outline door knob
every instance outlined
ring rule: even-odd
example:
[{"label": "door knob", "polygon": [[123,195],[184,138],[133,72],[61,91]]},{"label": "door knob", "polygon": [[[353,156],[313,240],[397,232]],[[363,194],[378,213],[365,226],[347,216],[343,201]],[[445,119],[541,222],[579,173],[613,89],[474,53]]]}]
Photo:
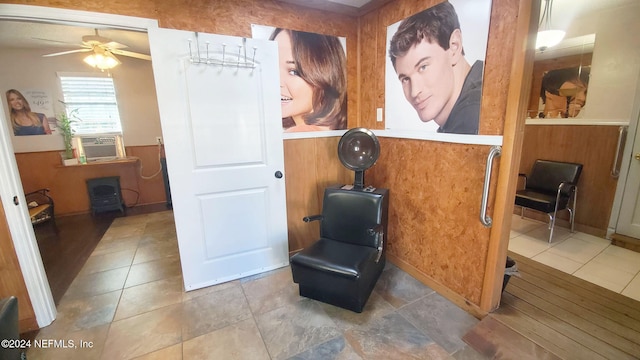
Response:
[{"label": "door knob", "polygon": [[283,177],[283,176],[282,172],[278,171],[275,172],[275,177],[279,179]]},{"label": "door knob", "polygon": [[636,153],[638,154],[635,154],[635,158],[636,160],[640,160],[640,153]]}]

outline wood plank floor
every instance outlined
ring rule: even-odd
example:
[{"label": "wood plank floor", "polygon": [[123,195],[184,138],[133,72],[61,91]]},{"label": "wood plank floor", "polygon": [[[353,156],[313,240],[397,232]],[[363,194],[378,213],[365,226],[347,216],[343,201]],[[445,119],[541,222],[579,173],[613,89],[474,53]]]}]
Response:
[{"label": "wood plank floor", "polygon": [[516,261],[521,277],[512,276],[504,292],[499,309],[490,314],[465,336],[464,340],[473,348],[490,358],[555,359],[640,359],[640,302],[634,300],[516,254],[508,253]]}]

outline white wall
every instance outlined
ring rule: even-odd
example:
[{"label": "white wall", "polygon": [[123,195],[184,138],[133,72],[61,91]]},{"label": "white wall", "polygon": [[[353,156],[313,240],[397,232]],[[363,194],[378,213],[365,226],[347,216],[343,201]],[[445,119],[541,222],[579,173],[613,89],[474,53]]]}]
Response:
[{"label": "white wall", "polygon": [[[152,145],[156,143],[155,136],[162,136],[151,62],[119,56],[122,64],[110,71],[116,88],[116,93],[123,129],[125,146]],[[61,112],[62,108],[57,100],[62,98],[56,72],[92,72],[97,71],[82,62],[85,53],[73,54],[44,58],[40,56],[47,51],[26,49],[3,49],[0,53],[0,88],[2,95],[3,110],[8,117],[8,110],[4,94],[6,90],[14,88],[20,91],[24,89],[38,89],[48,91],[53,101],[55,114]],[[53,135],[49,136],[11,136],[15,152],[25,152],[63,150],[62,136]]]}]

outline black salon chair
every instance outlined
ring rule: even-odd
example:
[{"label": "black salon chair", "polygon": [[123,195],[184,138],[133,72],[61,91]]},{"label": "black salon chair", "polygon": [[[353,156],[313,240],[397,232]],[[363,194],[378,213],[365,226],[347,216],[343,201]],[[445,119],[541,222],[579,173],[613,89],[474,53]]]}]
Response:
[{"label": "black salon chair", "polygon": [[574,230],[574,226],[577,191],[577,185],[583,166],[582,164],[563,162],[544,160],[536,160],[529,175],[523,174],[518,175],[524,177],[524,189],[516,191],[515,204],[521,207],[521,216],[524,216],[525,209],[530,209],[545,213],[549,216],[549,243],[551,243],[557,214],[558,211],[565,210],[569,211],[569,220],[572,233]]},{"label": "black salon chair", "polygon": [[361,313],[385,265],[385,245],[387,238],[387,227],[389,195],[387,189],[377,189],[370,186],[364,187],[364,172],[375,163],[379,155],[379,143],[376,137],[369,129],[357,128],[348,131],[343,135],[338,145],[338,156],[345,167],[355,171],[354,185],[335,185],[325,189],[321,214],[303,218],[305,222],[320,221],[320,239],[291,257],[290,261],[294,282],[299,284],[300,295]]},{"label": "black salon chair", "polygon": [[[16,342],[20,339],[19,334],[19,326],[18,305],[17,298],[13,296],[0,299],[0,339],[3,341],[7,340]],[[22,356],[22,351],[20,348],[13,346],[2,346],[0,349],[0,359],[5,360],[20,360]]]},{"label": "black salon chair", "polygon": [[362,311],[385,265],[385,245],[388,205],[388,189],[365,190],[361,189],[343,189],[340,185],[325,189],[321,215],[305,217],[304,222],[320,220],[320,239],[300,252],[292,256],[290,260],[294,282],[299,284],[300,295],[357,312]]}]

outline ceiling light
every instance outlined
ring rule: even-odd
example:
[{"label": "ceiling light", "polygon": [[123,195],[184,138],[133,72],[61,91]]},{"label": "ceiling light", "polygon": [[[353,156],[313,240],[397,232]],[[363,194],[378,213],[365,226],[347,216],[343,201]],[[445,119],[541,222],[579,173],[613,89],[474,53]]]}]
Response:
[{"label": "ceiling light", "polygon": [[539,50],[543,51],[550,47],[554,46],[561,42],[565,35],[565,32],[561,30],[556,30],[552,29],[551,21],[553,0],[545,0],[545,4],[543,12],[542,17],[539,24],[539,30],[537,34],[536,43],[535,47]]},{"label": "ceiling light", "polygon": [[97,51],[92,54],[84,58],[84,62],[93,67],[102,70],[107,70],[113,68],[121,63],[111,52],[107,51]]}]

